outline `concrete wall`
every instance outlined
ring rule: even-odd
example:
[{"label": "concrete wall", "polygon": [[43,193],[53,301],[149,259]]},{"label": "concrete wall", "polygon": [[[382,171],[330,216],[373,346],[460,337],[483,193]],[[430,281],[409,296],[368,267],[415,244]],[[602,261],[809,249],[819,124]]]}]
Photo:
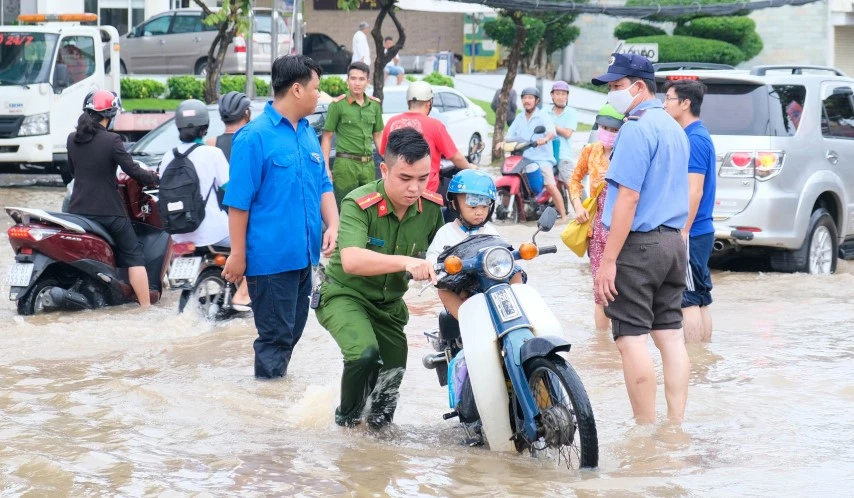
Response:
[{"label": "concrete wall", "polygon": [[[755,11],[750,16],[757,24],[757,31],[763,39],[764,49],[757,57],[741,65],[745,67],[763,64],[797,63],[823,65],[833,63],[829,58],[829,36],[827,10],[827,1],[822,1],[802,6],[773,8]],[[581,35],[576,42],[575,53],[575,63],[584,82],[599,74],[606,68],[610,53],[617,46],[617,39],[613,37],[613,29],[624,20],[633,20],[600,15],[580,15],[575,24],[581,28]],[[659,25],[668,31],[672,31],[672,26]]]},{"label": "concrete wall", "polygon": [[[462,54],[464,30],[463,14],[456,14],[408,11],[401,10],[396,14],[403,26],[407,37],[403,53],[420,54],[438,51],[451,51]],[[312,0],[306,0],[304,15],[307,32],[317,32],[326,34],[340,44],[352,50],[352,38],[360,22],[365,21],[373,24],[379,11],[373,10],[350,11],[332,10],[314,10]],[[383,35],[397,38],[397,32],[388,16],[383,23]],[[373,60],[376,54],[373,41],[369,38]]]}]

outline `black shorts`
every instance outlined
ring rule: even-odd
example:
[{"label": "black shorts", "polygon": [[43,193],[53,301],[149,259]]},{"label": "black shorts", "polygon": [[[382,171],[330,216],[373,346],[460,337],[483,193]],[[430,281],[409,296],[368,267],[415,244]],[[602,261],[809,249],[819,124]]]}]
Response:
[{"label": "black shorts", "polygon": [[97,215],[82,215],[102,225],[113,238],[115,243],[113,247],[117,267],[127,268],[132,267],[144,266],[145,262],[142,245],[138,240],[135,232],[129,218],[125,216]]},{"label": "black shorts", "polygon": [[685,276],[687,261],[687,251],[679,230],[664,227],[648,232],[630,232],[617,260],[617,272],[615,282],[618,295],[605,309],[606,316],[611,319],[614,338],[647,334],[652,330],[680,329],[682,325],[682,297],[685,286]]},{"label": "black shorts", "polygon": [[711,290],[713,286],[708,265],[713,248],[715,238],[713,233],[689,237],[689,259],[686,282],[687,288],[683,295],[682,308],[698,306],[702,307],[709,306],[712,302]]}]

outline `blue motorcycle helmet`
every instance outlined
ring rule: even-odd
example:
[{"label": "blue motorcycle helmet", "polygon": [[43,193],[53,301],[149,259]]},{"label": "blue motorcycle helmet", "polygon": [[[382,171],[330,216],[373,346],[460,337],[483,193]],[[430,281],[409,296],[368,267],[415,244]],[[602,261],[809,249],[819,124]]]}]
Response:
[{"label": "blue motorcycle helmet", "polygon": [[[471,169],[465,169],[454,175],[448,187],[446,198],[449,208],[458,218],[462,227],[468,232],[474,231],[478,229],[491,219],[495,208],[495,202],[497,198],[497,191],[493,179],[485,173]],[[456,203],[456,194],[466,194],[466,204],[472,207],[489,206],[489,212],[483,222],[475,226],[471,226],[464,220]]]}]

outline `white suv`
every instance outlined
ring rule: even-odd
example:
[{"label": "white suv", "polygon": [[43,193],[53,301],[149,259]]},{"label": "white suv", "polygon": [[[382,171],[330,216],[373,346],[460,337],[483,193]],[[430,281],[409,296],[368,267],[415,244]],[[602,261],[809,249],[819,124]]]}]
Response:
[{"label": "white suv", "polygon": [[712,136],[717,155],[717,190],[714,213],[715,239],[713,259],[723,261],[734,255],[767,254],[775,271],[827,274],[835,271],[838,257],[854,260],[854,80],[834,69],[814,66],[758,66],[750,70],[708,69],[701,64],[684,63],[675,69],[657,66],[656,78],[660,90],[668,79],[697,79],[708,86],[700,117]]}]

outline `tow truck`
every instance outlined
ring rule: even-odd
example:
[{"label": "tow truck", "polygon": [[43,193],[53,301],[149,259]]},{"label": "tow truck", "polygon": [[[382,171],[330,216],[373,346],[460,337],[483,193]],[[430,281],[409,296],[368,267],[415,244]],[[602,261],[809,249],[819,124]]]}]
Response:
[{"label": "tow truck", "polygon": [[[105,89],[120,93],[120,75],[118,69],[105,74],[105,54],[109,54],[110,68],[120,68],[119,33],[110,25],[90,26],[80,24],[97,22],[96,14],[33,14],[18,16],[19,25],[0,26],[0,172],[60,173],[65,184],[72,180],[67,165],[66,139],[74,129],[82,110],[83,101],[88,92],[98,89]],[[104,51],[105,44],[112,48]]]}]

